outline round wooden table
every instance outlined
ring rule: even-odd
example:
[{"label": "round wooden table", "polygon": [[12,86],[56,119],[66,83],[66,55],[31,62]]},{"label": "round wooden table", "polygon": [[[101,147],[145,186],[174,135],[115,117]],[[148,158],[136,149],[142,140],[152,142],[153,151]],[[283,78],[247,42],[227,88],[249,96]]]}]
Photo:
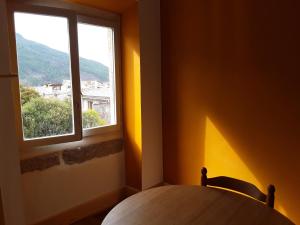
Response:
[{"label": "round wooden table", "polygon": [[268,207],[262,203],[248,197],[232,192],[224,190],[207,187],[195,186],[187,186],[172,185],[168,186],[164,186],[147,190],[134,195],[126,199],[112,209],[103,221],[102,225],[230,225],[293,225],[293,223],[274,209]]}]

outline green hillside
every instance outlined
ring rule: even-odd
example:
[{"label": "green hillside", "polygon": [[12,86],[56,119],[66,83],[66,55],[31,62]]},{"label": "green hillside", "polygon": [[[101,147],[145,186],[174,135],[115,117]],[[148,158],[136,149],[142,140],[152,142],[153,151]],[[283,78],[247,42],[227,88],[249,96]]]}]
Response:
[{"label": "green hillside", "polygon": [[[34,86],[38,86],[43,85],[47,83],[62,83],[63,80],[70,80],[70,69],[69,55],[63,52],[50,48],[46,46],[33,41],[28,40],[21,36],[22,35],[17,34],[16,37],[17,42],[18,62],[19,74],[22,85]],[[109,79],[109,74],[108,67],[102,64],[95,61],[82,58],[80,58],[80,72],[82,80],[98,80],[106,83]]]}]

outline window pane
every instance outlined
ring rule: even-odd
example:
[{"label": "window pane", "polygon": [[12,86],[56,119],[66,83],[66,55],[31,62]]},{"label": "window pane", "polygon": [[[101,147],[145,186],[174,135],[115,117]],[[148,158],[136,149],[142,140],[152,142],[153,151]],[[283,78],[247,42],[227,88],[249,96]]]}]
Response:
[{"label": "window pane", "polygon": [[16,38],[21,104],[22,119],[24,139],[27,140],[31,139],[70,134],[74,134],[74,125],[72,101],[72,87],[70,67],[70,59],[68,21],[66,18],[25,13],[14,13]]},{"label": "window pane", "polygon": [[82,114],[83,128],[85,129],[98,127],[116,124],[115,101],[115,80],[114,59],[113,36],[113,30],[110,28],[86,24],[78,23],[78,39],[79,45],[80,67],[81,90],[82,96]]}]

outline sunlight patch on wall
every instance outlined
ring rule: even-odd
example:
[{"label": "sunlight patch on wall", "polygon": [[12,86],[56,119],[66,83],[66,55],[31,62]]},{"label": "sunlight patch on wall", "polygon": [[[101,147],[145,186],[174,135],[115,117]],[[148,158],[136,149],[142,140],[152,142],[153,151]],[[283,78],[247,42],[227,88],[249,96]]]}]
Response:
[{"label": "sunlight patch on wall", "polygon": [[140,58],[139,54],[135,51],[133,51],[133,58],[134,76],[134,80],[133,78],[134,86],[134,95],[135,109],[134,107],[135,113],[135,129],[134,127],[135,133],[135,143],[139,149],[140,153],[142,150],[142,144],[141,139],[142,141],[141,134],[141,126],[142,128],[141,119],[141,101],[140,74]]},{"label": "sunlight patch on wall", "polygon": [[[251,183],[255,185],[262,191],[265,193],[267,192],[267,187],[262,186],[262,185],[254,175],[232,147],[226,140],[213,123],[208,117],[206,117],[205,144],[205,148],[204,165],[208,170],[208,177],[223,176],[228,176],[243,180]],[[275,200],[276,207],[279,212],[287,217],[287,213],[283,206]]]},{"label": "sunlight patch on wall", "polygon": [[223,175],[228,176],[247,181],[254,184],[260,189],[265,192],[266,187],[265,189],[261,184],[247,166],[241,159],[236,152],[230,145],[208,117],[206,119],[205,150],[205,155],[204,164],[208,170],[208,177],[211,177]]},{"label": "sunlight patch on wall", "polygon": [[141,135],[142,137],[141,130],[142,125],[141,122],[141,101],[140,78],[140,57],[133,47],[133,46],[129,45],[127,51],[128,51],[127,60],[127,70],[124,79],[125,86],[124,90],[125,92],[124,96],[125,102],[124,102],[126,109],[125,115],[125,120],[127,124],[126,129],[127,136],[128,140],[131,144],[131,149],[134,153],[136,158],[137,156],[139,161],[141,160],[142,152],[142,140]]}]

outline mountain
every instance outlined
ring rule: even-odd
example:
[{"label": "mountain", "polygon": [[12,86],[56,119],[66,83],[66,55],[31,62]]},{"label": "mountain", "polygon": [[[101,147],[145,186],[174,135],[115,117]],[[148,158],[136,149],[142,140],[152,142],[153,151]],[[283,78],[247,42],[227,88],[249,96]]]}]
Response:
[{"label": "mountain", "polygon": [[[18,33],[16,37],[18,57],[18,64],[20,80],[23,85],[34,86],[39,86],[43,85],[47,83],[62,83],[63,80],[70,80],[70,58],[68,54],[51,48],[45,45],[32,41],[26,39]],[[81,80],[98,80],[102,82],[109,82],[109,71],[108,67],[102,64],[95,61],[86,59],[84,58],[80,58],[80,68]]]}]

